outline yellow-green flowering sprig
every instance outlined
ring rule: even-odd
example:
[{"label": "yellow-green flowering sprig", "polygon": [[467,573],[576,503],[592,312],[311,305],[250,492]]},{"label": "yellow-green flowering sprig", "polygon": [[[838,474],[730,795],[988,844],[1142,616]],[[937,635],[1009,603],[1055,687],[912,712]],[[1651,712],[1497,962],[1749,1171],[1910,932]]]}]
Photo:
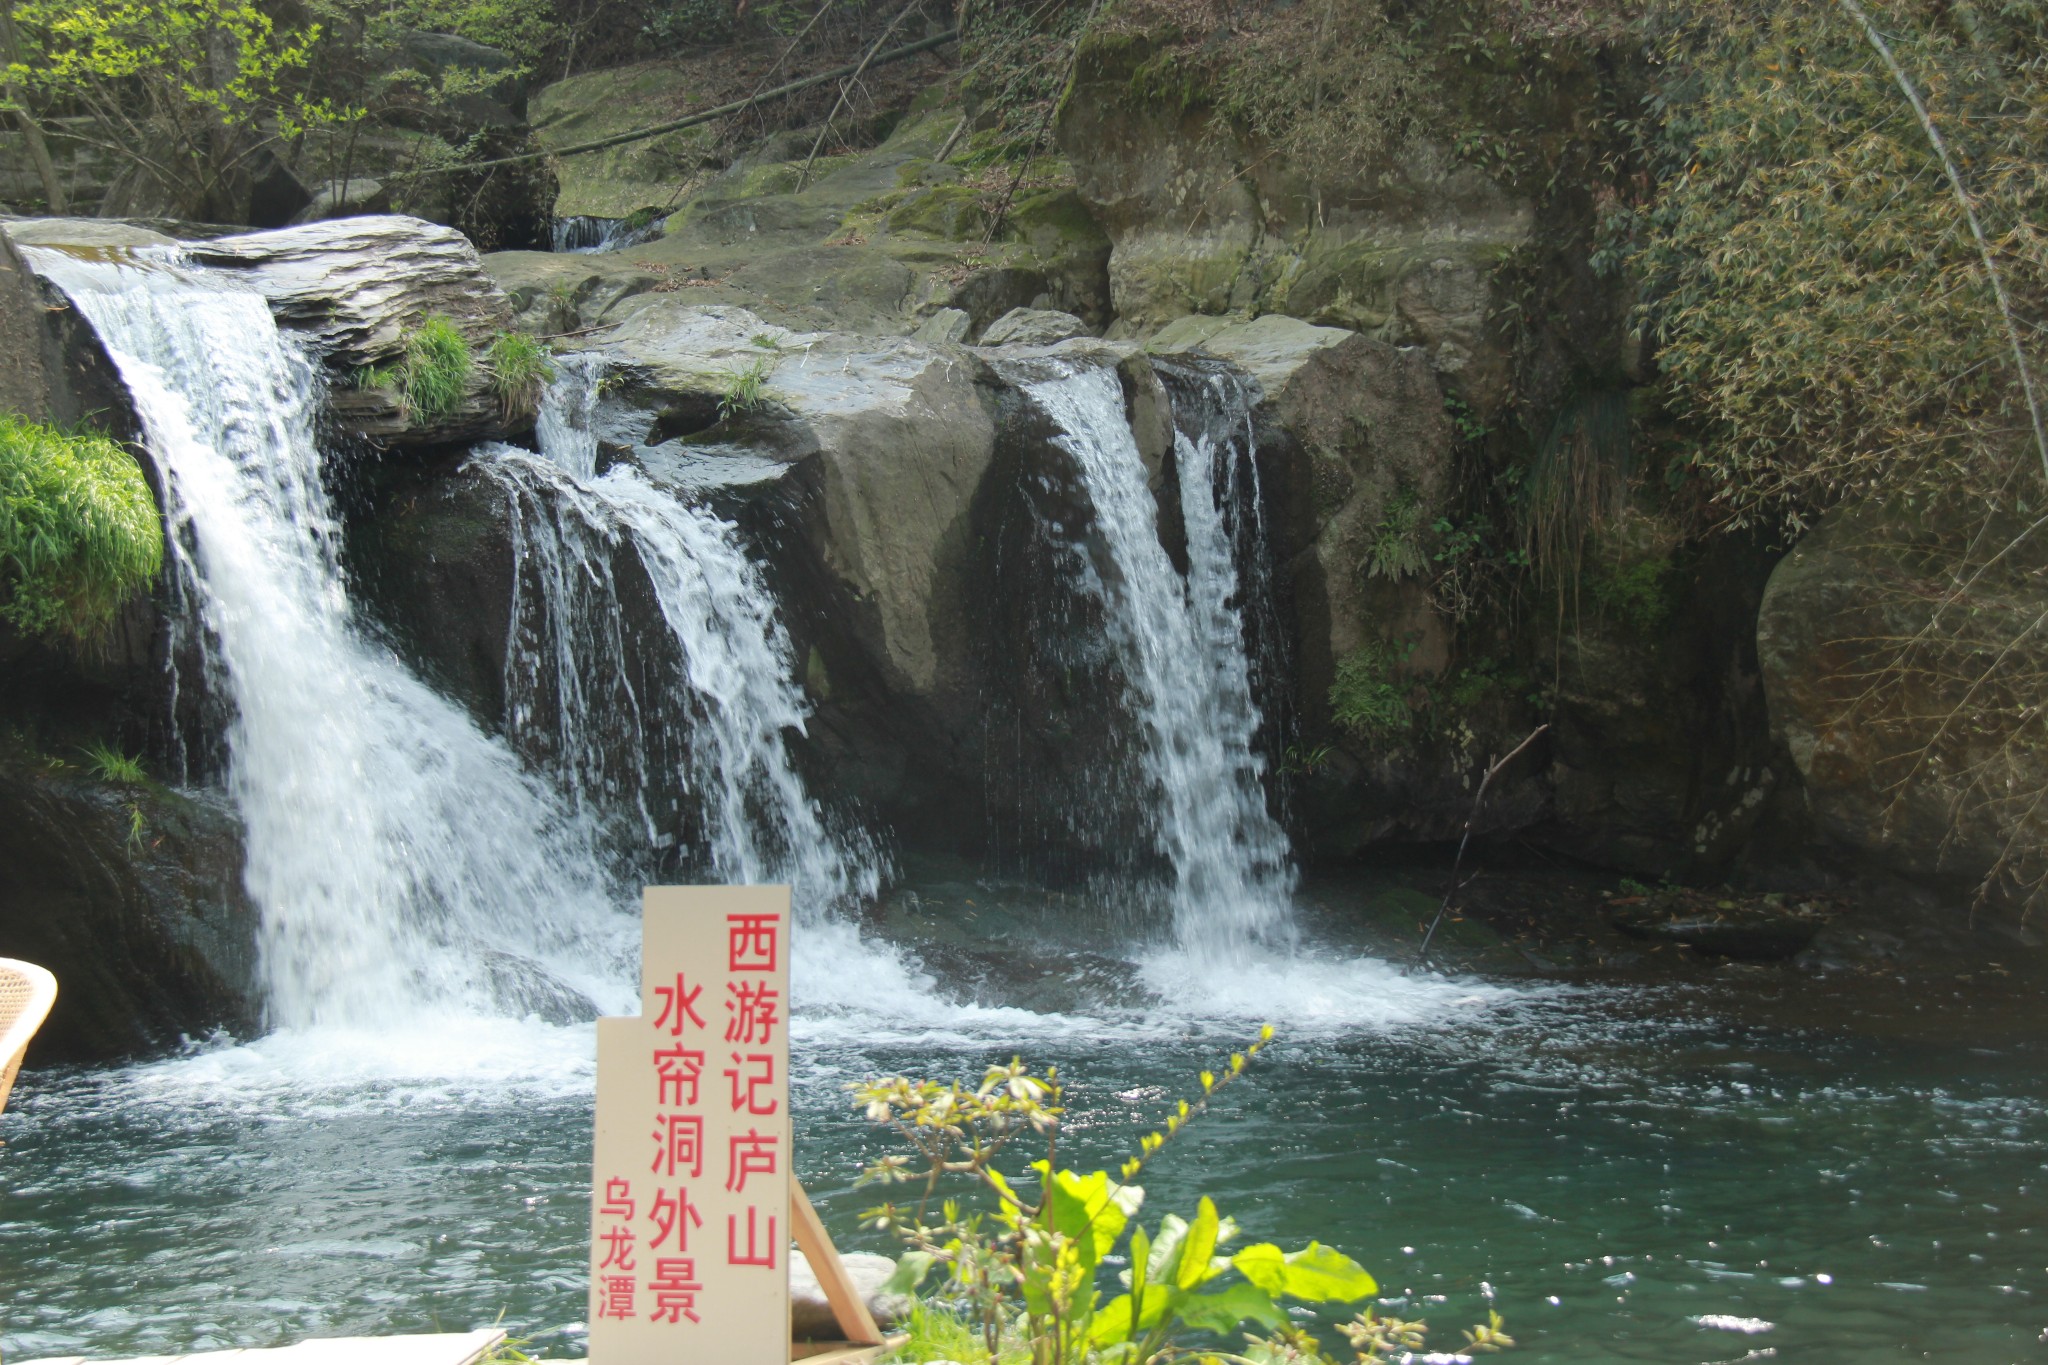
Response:
[{"label": "yellow-green flowering sprig", "polygon": [[1120,1165],[1118,1174],[1127,1182],[1133,1179],[1154,1156],[1188,1124],[1195,1115],[1205,1111],[1212,1096],[1224,1086],[1243,1075],[1250,1062],[1275,1036],[1275,1029],[1269,1023],[1260,1029],[1257,1039],[1240,1052],[1233,1053],[1221,1074],[1205,1069],[1198,1077],[1202,1095],[1192,1105],[1185,1099],[1180,1100],[1159,1129],[1140,1138],[1138,1152]]}]

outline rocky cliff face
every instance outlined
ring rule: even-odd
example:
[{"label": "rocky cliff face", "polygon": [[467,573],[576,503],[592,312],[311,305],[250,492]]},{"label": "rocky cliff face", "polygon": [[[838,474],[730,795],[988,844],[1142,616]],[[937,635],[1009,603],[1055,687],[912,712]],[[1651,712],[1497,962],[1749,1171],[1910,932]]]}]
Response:
[{"label": "rocky cliff face", "polygon": [[2040,654],[2028,627],[2040,614],[2040,551],[2022,536],[1993,564],[1966,574],[1927,525],[1877,511],[1831,513],[1773,570],[1757,621],[1758,650],[1773,729],[1798,777],[1787,818],[1809,822],[1810,848],[1936,889],[1953,904],[1973,900],[2000,920],[2020,922],[2039,896],[2043,839],[2037,805],[2048,772],[2030,726]]},{"label": "rocky cliff face", "polygon": [[[1159,91],[1179,36],[1124,30],[1083,45],[1056,124],[1060,150],[1015,183],[961,165],[964,116],[933,98],[884,112],[864,146],[802,169],[807,142],[776,134],[729,159],[684,136],[566,167],[563,210],[622,216],[687,182],[657,236],[601,255],[506,251],[481,258],[452,231],[378,216],[196,243],[196,259],[245,273],[345,376],[379,359],[428,311],[455,317],[476,337],[517,324],[605,361],[601,462],[625,461],[736,519],[776,588],[814,716],[800,756],[816,791],[857,806],[907,848],[944,849],[1052,875],[1086,874],[1144,817],[1099,596],[1077,583],[1055,535],[1091,535],[1073,463],[987,343],[1115,365],[1170,554],[1182,556],[1172,405],[1218,366],[1251,384],[1264,540],[1242,604],[1255,647],[1274,800],[1308,860],[1351,860],[1388,844],[1456,838],[1486,766],[1541,724],[1545,736],[1490,794],[1480,828],[1620,872],[1703,881],[1787,870],[1823,882],[1861,861],[1954,897],[1986,875],[2012,904],[2029,893],[2030,814],[1953,775],[1999,769],[2032,783],[2031,750],[1957,737],[1942,772],[1912,766],[1942,692],[1902,692],[1879,724],[1856,706],[1877,645],[1928,625],[1931,573],[1828,524],[1783,562],[1769,542],[1691,533],[1642,447],[1664,419],[1641,401],[1650,366],[1627,324],[1627,285],[1591,270],[1597,183],[1504,170],[1422,128],[1363,168],[1308,166],[1219,113],[1213,90]],[[352,462],[349,559],[371,613],[413,665],[493,729],[508,730],[505,673],[520,566],[504,487],[465,462],[469,442],[509,428],[481,388],[449,423],[414,427],[387,398],[337,385],[333,415],[405,458]],[[168,841],[134,855],[104,793],[23,779],[7,789],[27,828],[79,827],[29,860],[20,902],[118,905],[109,933],[180,962],[176,991],[115,997],[125,1024],[79,1025],[83,1052],[236,1016],[240,893],[217,878],[234,832],[200,805],[143,818]],[[61,716],[67,690],[148,729],[158,625],[138,616],[137,643],[114,663],[40,662],[9,674],[10,706]],[[42,345],[0,356],[0,383],[44,384],[52,412],[121,406],[95,350],[53,300],[1,293],[45,321]],[[637,119],[662,74],[642,68],[580,76],[534,97],[542,138],[561,144]],[[1618,79],[1613,53],[1565,44],[1532,137],[1578,138]],[[14,238],[99,251],[163,239],[131,226],[11,224]],[[624,570],[618,600],[652,634],[658,605]],[[1596,501],[1558,543],[1543,541],[1545,515]]]}]

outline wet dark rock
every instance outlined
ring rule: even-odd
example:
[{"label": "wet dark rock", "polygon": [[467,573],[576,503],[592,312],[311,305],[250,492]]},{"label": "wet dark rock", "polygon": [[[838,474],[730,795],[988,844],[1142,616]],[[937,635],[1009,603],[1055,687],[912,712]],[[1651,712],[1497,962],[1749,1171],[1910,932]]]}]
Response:
[{"label": "wet dark rock", "polygon": [[1808,947],[1820,930],[1847,908],[1831,898],[1776,895],[1738,896],[1681,889],[1670,889],[1611,899],[1608,903],[1614,926],[1633,937],[1682,944],[1707,954],[1756,961],[1777,961],[1792,958]]},{"label": "wet dark rock", "polygon": [[982,347],[1050,345],[1091,334],[1091,330],[1082,319],[1070,313],[1036,308],[1015,308],[1004,314],[987,328],[979,342]]},{"label": "wet dark rock", "polygon": [[32,1053],[47,1060],[100,1060],[155,1049],[222,1028],[243,1029],[254,1024],[257,1010],[253,981],[255,916],[243,889],[240,825],[218,804],[147,783],[114,784],[87,777],[75,762],[15,751],[0,768],[0,954],[38,962],[59,978],[59,1000]]},{"label": "wet dark rock", "polygon": [[[1937,653],[1966,612],[1951,612],[1951,626],[1932,630],[1926,662],[1915,662],[1899,643],[1923,637],[1953,589],[1952,566],[1915,548],[1915,524],[1843,508],[1825,517],[1773,571],[1757,617],[1757,646],[1773,729],[1796,770],[1800,805],[1820,844],[1848,863],[1915,880],[1960,903],[1985,878],[1985,905],[2002,913],[2023,910],[2033,896],[2040,836],[2031,795],[2048,785],[2048,763],[2035,743],[2006,744],[1998,723],[1951,724],[1952,715],[1997,711],[2006,703],[1979,695],[1958,678],[1979,663],[1952,664]],[[2007,560],[2013,576],[1983,594],[2020,624],[2042,611],[2039,554],[2022,539]],[[2008,648],[2013,676],[2026,677],[2041,664],[2040,646],[2016,625],[1995,643],[1976,642],[1982,658]],[[1888,700],[1881,709],[1869,704],[1874,679]]]},{"label": "wet dark rock", "polygon": [[351,576],[400,654],[438,688],[462,704],[487,729],[503,726],[505,702],[504,673],[514,587],[508,508],[501,487],[474,470],[462,468],[459,456],[420,468],[395,469],[370,496],[376,511],[355,520],[347,543]]}]

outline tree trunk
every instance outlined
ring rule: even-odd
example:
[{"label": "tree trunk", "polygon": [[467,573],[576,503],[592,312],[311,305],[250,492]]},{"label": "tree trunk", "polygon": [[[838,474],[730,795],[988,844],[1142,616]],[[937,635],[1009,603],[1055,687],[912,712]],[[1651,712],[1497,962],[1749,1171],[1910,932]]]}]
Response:
[{"label": "tree trunk", "polygon": [[[31,159],[44,188],[47,211],[54,216],[68,213],[68,200],[51,157],[40,125],[29,110],[15,82],[10,77],[5,83],[4,92],[6,100],[13,108]],[[4,0],[0,5],[0,56],[10,67],[21,61],[19,42],[13,18],[13,0]]]}]

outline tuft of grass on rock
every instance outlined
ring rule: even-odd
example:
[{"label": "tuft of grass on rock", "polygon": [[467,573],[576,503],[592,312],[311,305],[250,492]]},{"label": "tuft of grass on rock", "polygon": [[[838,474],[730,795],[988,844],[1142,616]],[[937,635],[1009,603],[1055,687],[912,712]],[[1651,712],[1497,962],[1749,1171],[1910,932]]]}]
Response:
[{"label": "tuft of grass on rock", "polygon": [[112,440],[90,432],[66,431],[17,416],[0,414],[0,619],[30,634],[58,631],[82,641],[97,638],[111,625],[124,600],[153,582],[162,569],[163,539],[157,505],[135,458]]},{"label": "tuft of grass on rock", "polygon": [[430,316],[408,338],[397,370],[402,404],[412,419],[430,425],[447,420],[457,412],[466,396],[474,362],[470,344],[455,323],[443,315]]},{"label": "tuft of grass on rock", "polygon": [[538,412],[545,386],[553,380],[555,372],[547,345],[523,332],[501,332],[494,337],[486,353],[485,364],[491,389],[508,421],[530,421]]},{"label": "tuft of grass on rock", "polygon": [[89,767],[98,779],[105,782],[132,785],[142,784],[147,779],[139,759],[126,755],[104,743],[95,743],[80,750],[85,755]]}]

